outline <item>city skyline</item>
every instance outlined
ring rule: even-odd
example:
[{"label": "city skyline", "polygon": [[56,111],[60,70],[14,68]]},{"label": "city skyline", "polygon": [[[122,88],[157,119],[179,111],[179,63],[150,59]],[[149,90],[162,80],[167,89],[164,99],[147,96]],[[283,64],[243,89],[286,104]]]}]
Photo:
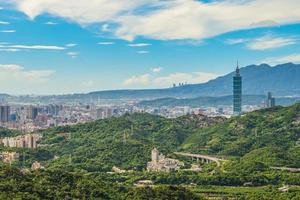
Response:
[{"label": "city skyline", "polygon": [[[159,88],[171,87],[174,82],[202,83],[232,71],[236,59],[240,60],[242,66],[253,64],[268,63],[273,65],[288,62],[300,63],[299,34],[300,29],[300,11],[295,0],[281,1],[277,0],[271,5],[265,0],[243,1],[224,1],[220,2],[212,1],[158,1],[154,0],[132,1],[115,1],[93,0],[89,6],[83,1],[62,1],[44,0],[42,4],[34,0],[6,1],[0,0],[0,81],[0,93],[19,94],[49,94],[82,93],[101,90]],[[264,9],[268,11],[268,15],[256,15],[257,11],[262,14]],[[181,19],[186,13],[191,13],[187,19]],[[232,12],[239,14],[231,16]]]}]

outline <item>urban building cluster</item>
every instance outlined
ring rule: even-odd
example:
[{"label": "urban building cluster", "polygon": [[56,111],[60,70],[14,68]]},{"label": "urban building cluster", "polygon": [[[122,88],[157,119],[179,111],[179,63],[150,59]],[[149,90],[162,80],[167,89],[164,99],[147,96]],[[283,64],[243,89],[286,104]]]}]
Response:
[{"label": "urban building cluster", "polygon": [[37,146],[37,142],[41,139],[41,135],[37,134],[24,134],[26,135],[21,135],[14,137],[5,137],[0,139],[0,145],[1,143],[4,147],[17,148],[36,148]]},{"label": "urban building cluster", "polygon": [[33,106],[19,105],[0,105],[0,126],[7,128],[12,129],[18,130],[24,132],[33,132],[37,130],[49,128],[49,127],[71,125],[79,123],[83,123],[93,121],[99,119],[103,119],[115,116],[120,116],[126,113],[137,112],[133,110],[134,108],[130,105],[106,106],[102,106],[96,105],[92,103],[88,105],[79,103],[78,104],[74,103],[75,104],[53,105],[37,105]]},{"label": "urban building cluster", "polygon": [[180,167],[184,165],[183,163],[178,160],[169,158],[167,158],[162,154],[155,148],[151,151],[151,156],[152,160],[147,164],[147,170],[149,171],[153,171],[160,172],[158,171],[164,172],[177,171],[181,168]]},{"label": "urban building cluster", "polygon": [[[102,103],[99,99],[94,101],[92,100],[85,103],[70,103],[56,104],[40,105],[14,104],[10,105],[4,102],[0,103],[0,126],[25,132],[34,132],[35,130],[44,129],[55,126],[62,126],[88,122],[95,120],[121,116],[127,113],[143,112],[163,116],[169,118],[174,118],[189,114],[203,114],[212,117],[217,116],[230,117],[233,115],[241,115],[242,113],[254,111],[265,107],[269,108],[275,106],[275,99],[269,91],[267,98],[261,105],[243,105],[242,95],[242,78],[239,67],[238,65],[233,77],[233,102],[232,106],[223,106],[221,105],[214,107],[203,106],[199,107],[179,106],[172,106],[168,107],[164,106],[157,107],[153,106],[139,106],[138,101],[121,101],[118,103],[113,101],[109,102],[108,100]],[[179,83],[179,86],[185,86],[187,83]],[[173,87],[177,87],[175,83]]]},{"label": "urban building cluster", "polygon": [[[184,115],[191,114],[196,114],[196,115],[200,114],[205,115],[211,117],[222,116],[228,118],[232,116],[233,114],[232,110],[232,106],[228,106],[208,107],[204,107],[206,106],[200,107],[180,106],[169,107],[165,106],[159,107],[153,107],[147,106],[139,109],[143,112],[162,116],[168,118],[176,118]],[[242,106],[243,112],[249,112],[260,109],[265,107],[264,104],[260,104],[262,105],[244,105]]]},{"label": "urban building cluster", "polygon": [[[87,104],[75,103],[74,104],[52,105],[37,105],[33,106],[19,105],[0,105],[0,126],[11,129],[18,130],[25,133],[56,126],[63,126],[94,121],[100,119],[104,119],[112,117],[118,117],[128,113],[148,113],[162,116],[168,118],[174,118],[189,114],[202,114],[210,117],[221,116],[230,118],[233,114],[233,106],[222,106],[212,107],[204,106],[200,107],[180,106],[163,106],[159,107],[151,106],[141,106],[132,103],[117,105],[98,105],[94,103]],[[240,110],[244,112],[249,112],[260,109],[264,107],[271,107],[275,105],[275,99],[269,94],[270,100],[269,98],[263,103],[259,105],[243,105],[239,103],[235,104],[235,106],[240,107],[241,106]],[[237,109],[235,107],[235,114],[239,113]]]}]

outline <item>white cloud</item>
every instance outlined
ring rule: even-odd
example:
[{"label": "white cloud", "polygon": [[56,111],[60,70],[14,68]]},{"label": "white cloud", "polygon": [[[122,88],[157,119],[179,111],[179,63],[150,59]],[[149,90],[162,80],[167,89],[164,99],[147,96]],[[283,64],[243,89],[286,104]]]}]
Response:
[{"label": "white cloud", "polygon": [[148,51],[137,51],[138,54],[148,54],[150,52]]},{"label": "white cloud", "polygon": [[161,67],[154,67],[156,68],[152,68],[151,70],[153,73],[157,73],[161,72],[163,68]]},{"label": "white cloud", "polygon": [[68,55],[72,58],[76,58],[79,54],[78,52],[68,52],[67,55]]},{"label": "white cloud", "polygon": [[103,24],[101,28],[102,31],[105,32],[110,32],[111,30],[110,29],[110,25],[108,24]]},{"label": "white cloud", "polygon": [[248,40],[249,42],[249,39],[241,38],[237,38],[233,39],[228,39],[224,42],[227,44],[233,45],[247,42]]},{"label": "white cloud", "polygon": [[0,51],[5,52],[16,52],[21,51],[19,49],[15,49],[11,48],[3,49],[0,48]]},{"label": "white cloud", "polygon": [[49,13],[53,15],[63,17],[81,24],[85,24],[103,22],[113,19],[121,15],[137,8],[148,3],[152,1],[150,0],[92,0],[88,0],[88,4],[86,0],[48,0],[39,1],[41,0],[8,0],[16,5],[17,9],[22,11],[32,19],[39,15],[43,13]]},{"label": "white cloud", "polygon": [[[216,36],[228,32],[246,29],[296,23],[300,22],[300,11],[299,0],[272,0],[271,4],[269,0],[232,0],[212,1],[208,3],[196,0],[174,0],[170,1],[150,0],[89,0],[88,4],[85,0],[42,0],[7,0],[15,5],[17,9],[25,13],[32,19],[41,14],[47,13],[74,21],[82,25],[98,23],[115,24],[117,25],[113,31],[116,36],[123,39],[132,40],[139,36],[163,40],[180,39],[194,39],[199,40]],[[144,12],[135,12],[137,9],[147,7],[152,9],[144,9]],[[109,26],[105,25],[104,30]]]},{"label": "white cloud", "polygon": [[82,87],[85,88],[90,88],[94,86],[95,84],[96,83],[92,80],[90,80],[82,82]]},{"label": "white cloud", "polygon": [[173,85],[175,83],[187,83],[191,84],[198,83],[203,83],[208,81],[217,77],[218,75],[210,73],[199,72],[187,73],[182,73],[176,72],[178,73],[173,73],[166,76],[160,76],[158,77],[150,74],[146,74],[134,76],[124,81],[124,85],[127,86],[132,86],[136,88],[145,87],[169,87]]},{"label": "white cloud", "polygon": [[75,47],[79,44],[71,43],[69,44],[67,44],[66,47],[71,47],[69,48],[74,47]]},{"label": "white cloud", "polygon": [[55,71],[51,70],[27,70],[23,67],[19,65],[13,64],[0,64],[0,79],[2,83],[5,82],[11,82],[16,81],[24,83],[29,83],[27,82],[34,83],[43,82],[47,81],[49,77],[55,73]]},{"label": "white cloud", "polygon": [[1,21],[0,20],[0,25],[9,25],[10,23],[9,22]]},{"label": "white cloud", "polygon": [[28,79],[25,79],[33,82],[42,82],[47,81],[49,76],[53,75],[56,72],[52,70],[33,70],[31,71],[27,71],[23,72],[25,77]]},{"label": "white cloud", "polygon": [[178,45],[182,45],[186,46],[184,45],[195,46],[201,46],[206,43],[202,40],[192,39],[187,39],[185,40],[179,40],[176,42]]},{"label": "white cloud", "polygon": [[9,46],[13,48],[24,49],[31,49],[46,50],[63,50],[67,49],[65,47],[55,46],[38,45],[37,45],[11,45],[13,46]]},{"label": "white cloud", "polygon": [[0,32],[5,33],[15,33],[17,31],[15,30],[4,30],[0,31]]},{"label": "white cloud", "polygon": [[49,21],[49,22],[44,23],[47,25],[57,25],[59,23]]},{"label": "white cloud", "polygon": [[287,55],[279,57],[268,58],[264,60],[261,61],[261,63],[265,63],[273,65],[281,64],[286,63],[293,62],[291,63],[296,63],[300,64],[300,54],[290,54],[292,55]]},{"label": "white cloud", "polygon": [[128,46],[133,47],[143,47],[150,46],[153,44],[143,43],[138,43],[134,44],[128,44]]},{"label": "white cloud", "polygon": [[112,45],[116,43],[112,42],[100,42],[97,44],[102,45]]},{"label": "white cloud", "polygon": [[118,19],[121,25],[116,31],[116,35],[127,40],[133,40],[136,36],[141,36],[164,40],[177,39],[203,39],[213,37],[225,33],[233,31],[260,27],[273,26],[275,23],[261,23],[268,21],[273,21],[277,24],[286,24],[300,22],[300,9],[298,0],[272,0],[271,4],[269,0],[243,0],[245,1],[232,0],[214,1],[210,3],[205,3],[200,1],[190,0],[175,0],[170,2],[163,8],[142,16],[130,15],[132,16],[124,16]]},{"label": "white cloud", "polygon": [[263,36],[265,37],[257,38],[252,40],[246,44],[246,47],[252,50],[266,50],[271,49],[278,48],[294,44],[296,43],[298,39],[290,37],[279,37],[267,36]]},{"label": "white cloud", "polygon": [[128,79],[124,81],[124,85],[127,86],[137,86],[139,85],[144,86],[148,84],[149,84],[150,80],[150,74],[142,74],[144,75],[134,76],[133,76]]},{"label": "white cloud", "polygon": [[67,49],[65,47],[55,46],[39,45],[0,45],[0,48],[18,49],[25,49],[42,50],[63,50]]}]

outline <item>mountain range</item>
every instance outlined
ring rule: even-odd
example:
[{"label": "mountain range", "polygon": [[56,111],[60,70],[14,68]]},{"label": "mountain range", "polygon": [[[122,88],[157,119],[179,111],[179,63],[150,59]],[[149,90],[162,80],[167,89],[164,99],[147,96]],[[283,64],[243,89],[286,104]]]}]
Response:
[{"label": "mountain range", "polygon": [[[233,99],[232,95],[227,95],[229,96],[209,97],[203,96],[195,98],[162,98],[151,100],[144,100],[139,102],[138,105],[141,107],[165,107],[186,106],[193,107],[210,106],[214,107],[223,106],[231,106],[232,104],[232,99]],[[242,101],[244,105],[261,105],[265,104],[267,97],[266,95],[243,95]],[[278,105],[285,106],[292,105],[297,102],[300,102],[300,97],[277,97],[275,101],[277,106]]]},{"label": "mountain range", "polygon": [[[243,78],[243,93],[250,95],[264,95],[269,91],[278,96],[300,96],[300,65],[289,63],[278,65],[273,67],[267,64],[253,65],[241,68],[240,72]],[[224,96],[232,94],[232,79],[234,72],[228,74],[202,84],[191,84],[178,87],[162,89],[136,90],[124,90],[108,91],[94,92],[87,94],[90,96],[95,96],[103,98],[153,98],[177,97],[184,98],[193,98],[201,96]]]},{"label": "mountain range", "polygon": [[[43,102],[83,101],[87,101],[100,99],[104,100],[119,99],[127,100],[138,99],[143,100],[147,99],[168,98],[186,98],[209,97],[216,97],[232,95],[232,79],[234,72],[225,75],[201,84],[189,84],[181,86],[161,89],[149,89],[127,90],[115,90],[99,91],[83,94],[54,95],[42,96],[13,96],[2,94],[0,94],[1,99],[9,101],[24,101],[32,102],[36,101]],[[293,96],[300,97],[300,64],[287,63],[275,66],[271,66],[267,64],[256,65],[252,65],[241,68],[240,70],[243,80],[243,95],[266,95],[267,92],[272,92],[274,96],[278,97],[281,96]]]}]

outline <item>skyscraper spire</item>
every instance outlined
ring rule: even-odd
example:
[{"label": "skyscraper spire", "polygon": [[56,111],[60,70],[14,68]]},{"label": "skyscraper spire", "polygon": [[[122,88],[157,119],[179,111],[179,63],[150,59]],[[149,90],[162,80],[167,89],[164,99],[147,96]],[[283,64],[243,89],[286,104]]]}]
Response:
[{"label": "skyscraper spire", "polygon": [[236,75],[240,75],[239,61],[237,60],[236,74]]}]

